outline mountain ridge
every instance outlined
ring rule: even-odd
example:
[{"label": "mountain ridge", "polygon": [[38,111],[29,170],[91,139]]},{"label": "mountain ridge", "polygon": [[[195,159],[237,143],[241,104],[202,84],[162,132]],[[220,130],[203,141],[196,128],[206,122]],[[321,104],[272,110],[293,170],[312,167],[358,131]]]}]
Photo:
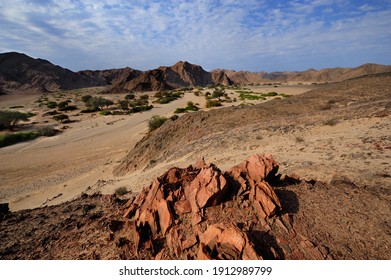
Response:
[{"label": "mountain ridge", "polygon": [[155,69],[144,71],[137,70],[129,67],[115,69],[97,70],[84,70],[76,72],[51,63],[47,60],[39,58],[35,59],[25,54],[16,52],[0,53],[0,94],[25,93],[49,92],[99,86],[112,86],[107,92],[112,93],[168,90],[183,87],[207,86],[212,84],[217,85],[226,85],[239,84],[243,85],[269,83],[309,82],[314,83],[337,82],[366,75],[391,72],[391,66],[371,63],[367,63],[355,68],[325,68],[318,70],[312,68],[305,71],[291,71],[271,72],[261,71],[257,72],[216,69],[209,71],[204,70],[200,65],[192,64],[187,61],[179,61],[171,66],[161,66]]}]

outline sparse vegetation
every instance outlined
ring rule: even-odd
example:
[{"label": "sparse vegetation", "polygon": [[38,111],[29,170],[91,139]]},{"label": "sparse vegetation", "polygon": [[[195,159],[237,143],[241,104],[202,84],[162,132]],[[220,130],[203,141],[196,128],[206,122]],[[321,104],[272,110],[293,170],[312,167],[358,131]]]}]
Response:
[{"label": "sparse vegetation", "polygon": [[34,139],[38,137],[39,136],[37,132],[19,132],[17,133],[9,133],[2,135],[0,135],[0,147],[8,146],[14,144]]},{"label": "sparse vegetation", "polygon": [[182,97],[183,93],[184,92],[178,92],[166,91],[162,91],[164,92],[159,92],[154,95],[156,96],[154,97],[159,98],[152,102],[162,104],[166,104],[170,102],[178,99]]},{"label": "sparse vegetation", "polygon": [[40,136],[44,136],[49,137],[54,136],[57,132],[54,128],[49,126],[39,128],[37,131],[25,132],[9,133],[1,135],[0,136],[0,147],[3,147],[26,141],[32,140]]},{"label": "sparse vegetation", "polygon": [[187,106],[184,108],[177,108],[174,113],[175,114],[188,112],[186,111],[198,111],[199,109],[192,101],[188,101],[190,102],[187,102]]},{"label": "sparse vegetation", "polygon": [[162,116],[154,115],[148,122],[149,133],[155,130],[164,124],[167,120],[167,118]]}]

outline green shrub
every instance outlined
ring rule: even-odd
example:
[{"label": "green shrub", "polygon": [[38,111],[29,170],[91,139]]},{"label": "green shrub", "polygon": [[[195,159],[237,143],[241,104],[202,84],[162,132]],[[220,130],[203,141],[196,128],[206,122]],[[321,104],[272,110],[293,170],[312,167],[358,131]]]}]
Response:
[{"label": "green shrub", "polygon": [[135,99],[135,95],[131,93],[132,94],[127,94],[125,97],[126,100],[130,100]]},{"label": "green shrub", "polygon": [[154,115],[148,122],[149,133],[155,130],[164,124],[167,120],[167,118],[162,116]]},{"label": "green shrub", "polygon": [[114,104],[112,100],[106,99],[100,96],[101,97],[92,97],[86,102],[86,106],[92,108],[96,110],[100,110],[104,105],[107,109],[110,105],[113,105]]},{"label": "green shrub", "polygon": [[175,114],[185,113],[186,112],[186,108],[178,108],[174,111],[174,115]]},{"label": "green shrub", "polygon": [[206,108],[217,107],[222,106],[222,103],[218,100],[207,100],[206,104]]},{"label": "green shrub", "polygon": [[276,96],[279,94],[276,92],[271,92],[262,94],[264,96],[271,97]]},{"label": "green shrub", "polygon": [[153,108],[153,105],[144,105],[142,106],[138,106],[132,107],[129,111],[129,113],[134,113],[150,110]]},{"label": "green shrub", "polygon": [[58,131],[51,126],[46,126],[39,128],[37,131],[38,135],[40,136],[44,136],[49,137],[54,136],[57,132]]},{"label": "green shrub", "polygon": [[14,144],[34,139],[38,137],[39,136],[37,132],[18,132],[20,133],[16,133],[0,135],[0,147],[8,146]]},{"label": "green shrub", "polygon": [[106,116],[111,114],[111,111],[109,110],[102,110],[100,113],[101,115]]},{"label": "green shrub", "polygon": [[47,104],[47,107],[51,109],[58,107],[57,106],[57,102],[53,101],[49,101]]},{"label": "green shrub", "polygon": [[148,100],[149,98],[150,97],[146,94],[142,95],[141,95],[139,99],[144,100]]},{"label": "green shrub", "polygon": [[93,97],[90,95],[84,95],[83,97],[82,95],[82,101],[85,103],[89,101],[87,100],[89,100]]},{"label": "green shrub", "polygon": [[80,113],[93,113],[101,110],[98,108],[87,108],[82,110],[81,109]]},{"label": "green shrub", "polygon": [[69,116],[64,114],[61,114],[53,116],[53,119],[57,121],[60,121],[62,123],[67,123],[71,120],[69,120]]},{"label": "green shrub", "polygon": [[126,100],[118,100],[117,102],[119,109],[120,109],[124,111],[130,110],[129,109],[129,102]]},{"label": "green shrub", "polygon": [[68,106],[68,102],[67,101],[63,101],[59,103],[57,104],[59,105],[57,105],[60,110],[61,110],[67,107]]},{"label": "green shrub", "polygon": [[72,105],[68,105],[60,109],[60,111],[70,111],[78,109],[76,106]]}]

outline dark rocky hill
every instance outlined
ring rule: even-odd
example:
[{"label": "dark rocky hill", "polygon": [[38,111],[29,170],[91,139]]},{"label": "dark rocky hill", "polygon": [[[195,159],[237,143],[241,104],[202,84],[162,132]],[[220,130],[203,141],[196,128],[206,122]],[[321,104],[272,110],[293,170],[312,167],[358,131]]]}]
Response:
[{"label": "dark rocky hill", "polygon": [[7,94],[14,93],[23,93],[50,92],[60,90],[67,90],[88,87],[106,85],[101,80],[91,77],[72,72],[72,71],[53,64],[46,60],[40,59],[35,59],[24,54],[13,52],[0,54],[0,91]]}]

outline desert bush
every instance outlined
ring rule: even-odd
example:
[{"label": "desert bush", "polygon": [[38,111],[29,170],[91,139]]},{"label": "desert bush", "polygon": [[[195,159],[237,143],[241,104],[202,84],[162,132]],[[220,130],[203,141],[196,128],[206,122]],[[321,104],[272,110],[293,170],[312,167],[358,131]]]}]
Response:
[{"label": "desert bush", "polygon": [[46,126],[39,128],[37,131],[38,135],[40,136],[44,136],[49,137],[54,136],[57,132],[58,131],[51,126]]},{"label": "desert bush", "polygon": [[68,105],[60,109],[60,111],[71,111],[79,109],[75,106],[73,105],[72,105]]},{"label": "desert bush", "polygon": [[149,118],[148,124],[149,132],[151,132],[155,130],[164,124],[167,120],[167,118],[162,116],[154,115],[150,120]]},{"label": "desert bush", "polygon": [[67,101],[63,101],[59,103],[57,104],[59,105],[57,105],[60,110],[61,110],[67,107],[68,106],[68,102]]},{"label": "desert bush", "polygon": [[141,95],[139,99],[144,100],[148,100],[149,98],[150,97],[146,94],[142,95]]},{"label": "desert bush", "polygon": [[129,109],[129,102],[126,100],[118,100],[117,104],[118,104],[119,109],[120,109],[124,111],[130,110]]},{"label": "desert bush", "polygon": [[207,100],[206,104],[206,108],[217,107],[222,106],[222,103],[218,100]]},{"label": "desert bush", "polygon": [[57,121],[60,121],[62,123],[67,123],[71,120],[69,120],[69,116],[64,114],[61,114],[53,116],[53,119]]},{"label": "desert bush", "polygon": [[99,109],[97,108],[87,108],[82,110],[81,109],[80,113],[93,113],[99,111]]},{"label": "desert bush", "polygon": [[100,113],[101,115],[106,116],[111,114],[111,111],[109,110],[102,110]]},{"label": "desert bush", "polygon": [[132,107],[129,111],[129,113],[135,113],[139,112],[146,111],[153,109],[153,105],[141,105],[143,106],[138,106]]},{"label": "desert bush", "polygon": [[224,89],[215,89],[213,92],[211,97],[213,98],[217,98],[219,101],[221,97],[224,96],[225,92]]},{"label": "desert bush", "polygon": [[57,102],[53,101],[50,101],[46,104],[49,109],[52,109],[57,107]]},{"label": "desert bush", "polygon": [[264,96],[269,97],[277,96],[279,94],[276,92],[270,92],[268,93],[261,94]]},{"label": "desert bush", "polygon": [[92,108],[96,110],[100,110],[104,105],[106,108],[106,109],[110,106],[114,104],[112,100],[106,99],[100,96],[101,97],[92,97],[86,102],[86,106]]},{"label": "desert bush", "polygon": [[16,126],[19,121],[27,121],[32,115],[33,114],[16,111],[2,110],[0,110],[0,129],[12,129]]},{"label": "desert bush", "polygon": [[174,115],[175,114],[185,113],[186,111],[186,109],[184,108],[178,108],[174,111]]},{"label": "desert bush", "polygon": [[87,101],[89,100],[93,97],[90,95],[85,95],[83,96],[82,97],[82,101],[85,103],[89,102]]},{"label": "desert bush", "polygon": [[120,196],[124,195],[128,193],[128,191],[126,187],[120,187],[116,189],[115,190],[115,194],[119,196]]},{"label": "desert bush", "polygon": [[16,133],[0,135],[0,147],[8,146],[14,144],[34,139],[38,137],[39,136],[37,132],[20,132]]},{"label": "desert bush", "polygon": [[304,142],[304,138],[300,136],[297,136],[295,139],[297,143],[301,143]]},{"label": "desert bush", "polygon": [[125,97],[126,100],[130,100],[135,99],[135,94],[131,93],[132,94],[127,94]]}]

